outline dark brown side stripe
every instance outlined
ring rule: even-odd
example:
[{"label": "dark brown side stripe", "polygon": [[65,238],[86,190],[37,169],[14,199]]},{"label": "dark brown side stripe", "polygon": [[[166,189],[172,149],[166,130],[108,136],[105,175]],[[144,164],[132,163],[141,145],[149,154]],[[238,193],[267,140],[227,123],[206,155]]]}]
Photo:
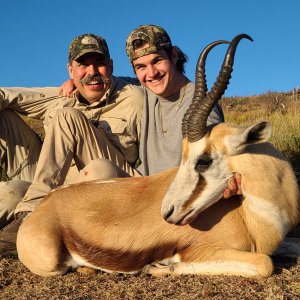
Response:
[{"label": "dark brown side stripe", "polygon": [[123,272],[132,272],[141,270],[145,265],[171,257],[177,253],[177,247],[176,243],[166,244],[162,243],[145,249],[141,249],[138,251],[131,251],[126,249],[131,247],[124,244],[123,249],[119,248],[104,248],[98,245],[94,245],[80,237],[73,231],[69,228],[65,228],[63,231],[63,237],[65,245],[69,252],[75,253],[84,259],[89,263],[100,269]]}]

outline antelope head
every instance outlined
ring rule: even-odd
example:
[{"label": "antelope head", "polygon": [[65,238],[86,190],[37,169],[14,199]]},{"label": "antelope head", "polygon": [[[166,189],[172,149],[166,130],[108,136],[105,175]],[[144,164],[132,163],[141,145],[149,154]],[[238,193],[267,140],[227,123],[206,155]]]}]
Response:
[{"label": "antelope head", "polygon": [[[225,41],[217,41],[209,45],[203,50],[198,59],[196,71],[195,90],[192,102],[183,119],[182,124],[183,143],[182,158],[178,171],[164,198],[162,203],[161,214],[166,221],[173,224],[184,225],[193,221],[199,213],[215,203],[222,198],[223,192],[227,185],[228,179],[233,175],[233,171],[228,167],[227,156],[240,154],[248,143],[254,143],[266,141],[269,137],[271,132],[270,125],[265,122],[252,126],[247,127],[235,126],[229,126],[225,124],[220,124],[214,127],[208,128],[206,124],[209,115],[216,103],[220,100],[226,89],[230,79],[233,65],[235,52],[239,42],[244,38],[252,41],[252,38],[246,34],[239,34],[230,43]],[[205,74],[205,61],[208,53],[212,48],[221,43],[229,43],[227,51],[219,74],[210,92],[207,92],[207,88]],[[214,131],[214,140],[212,142],[211,132]]]}]

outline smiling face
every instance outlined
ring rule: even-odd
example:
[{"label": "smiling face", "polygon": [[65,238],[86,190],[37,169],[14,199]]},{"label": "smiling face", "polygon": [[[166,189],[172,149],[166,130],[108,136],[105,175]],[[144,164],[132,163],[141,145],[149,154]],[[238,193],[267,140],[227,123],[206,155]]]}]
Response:
[{"label": "smiling face", "polygon": [[108,58],[101,54],[92,52],[85,54],[68,64],[68,69],[70,78],[74,80],[74,84],[86,102],[90,104],[100,100],[110,87],[112,78],[113,68],[113,64],[112,60]]},{"label": "smiling face", "polygon": [[[142,85],[148,88],[154,93],[160,96],[165,98],[171,96],[180,90],[182,86],[182,82],[185,82],[185,78],[178,70],[176,66],[178,54],[175,48],[173,48],[171,54],[171,59],[167,54],[166,50],[160,50],[156,52],[140,57],[132,61],[133,66],[135,72],[138,79]],[[142,47],[146,49],[149,45],[147,44]]]}]

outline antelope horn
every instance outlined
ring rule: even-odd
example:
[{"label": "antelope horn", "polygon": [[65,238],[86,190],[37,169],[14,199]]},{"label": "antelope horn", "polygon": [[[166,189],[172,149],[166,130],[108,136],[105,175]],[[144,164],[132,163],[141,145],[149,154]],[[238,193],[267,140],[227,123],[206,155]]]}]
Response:
[{"label": "antelope horn", "polygon": [[196,71],[196,81],[194,94],[193,99],[190,105],[183,118],[181,127],[182,131],[182,135],[185,136],[187,135],[188,125],[188,120],[191,114],[198,106],[198,102],[206,96],[207,90],[207,84],[205,70],[205,65],[207,56],[211,49],[220,44],[225,44],[225,43],[229,44],[229,42],[224,40],[219,40],[214,42],[213,42],[208,45],[204,48],[200,54],[197,62]]},{"label": "antelope horn", "polygon": [[[233,38],[229,46],[227,51],[220,71],[216,81],[210,91],[205,97],[201,99],[194,94],[192,102],[198,102],[195,106],[198,110],[193,110],[188,119],[187,132],[189,142],[194,142],[200,140],[207,132],[207,126],[206,126],[208,117],[213,108],[216,104],[221,98],[225,91],[229,83],[231,76],[232,68],[234,61],[234,57],[236,50],[237,46],[241,39],[245,38],[251,41],[254,41],[249,35],[245,34],[240,34]],[[199,79],[202,76],[197,67],[196,81],[195,86],[198,85]]]}]

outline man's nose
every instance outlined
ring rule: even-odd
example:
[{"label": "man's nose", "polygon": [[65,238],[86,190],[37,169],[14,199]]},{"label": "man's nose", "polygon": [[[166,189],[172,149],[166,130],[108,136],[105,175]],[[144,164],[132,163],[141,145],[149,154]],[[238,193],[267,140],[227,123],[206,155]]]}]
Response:
[{"label": "man's nose", "polygon": [[99,73],[98,68],[96,65],[90,64],[88,67],[88,73],[91,74],[98,74]]},{"label": "man's nose", "polygon": [[153,77],[157,74],[158,70],[152,65],[150,65],[150,67],[149,65],[147,69],[148,75],[148,76]]}]

